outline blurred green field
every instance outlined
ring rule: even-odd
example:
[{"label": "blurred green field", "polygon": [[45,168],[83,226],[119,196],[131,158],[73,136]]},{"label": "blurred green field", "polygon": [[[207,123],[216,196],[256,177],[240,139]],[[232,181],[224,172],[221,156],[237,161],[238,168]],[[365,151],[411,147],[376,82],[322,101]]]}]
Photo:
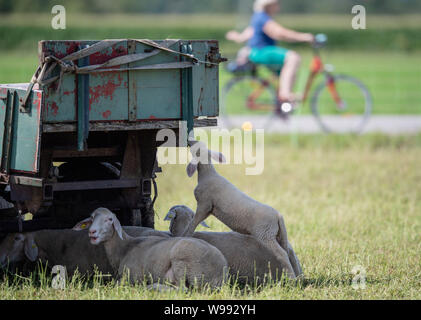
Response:
[{"label": "blurred green field", "polygon": [[[80,27],[98,27],[98,23],[111,27],[123,27],[144,28],[142,27],[175,28],[186,27],[190,24],[202,28],[230,28],[238,24],[244,24],[248,23],[249,15],[244,13],[236,14],[182,14],[178,13],[170,14],[109,14],[105,13],[95,15],[78,12],[67,11],[67,25],[69,28]],[[317,27],[327,29],[349,29],[352,15],[336,14],[281,14],[275,18],[290,28],[313,28]],[[421,27],[420,13],[412,14],[384,15],[370,15],[367,24],[367,28],[382,29],[397,29],[401,28],[416,29]],[[19,26],[44,26],[49,25],[53,15],[49,14],[31,13],[21,13],[12,14],[1,14],[0,26],[12,25]]]},{"label": "blurred green field", "polygon": [[[51,275],[39,274],[32,277],[10,277],[0,282],[0,299],[269,299],[281,300],[292,299],[421,299],[421,267],[419,260],[421,245],[421,191],[419,184],[421,177],[419,162],[421,155],[421,135],[391,137],[380,135],[353,136],[349,135],[301,135],[291,141],[289,136],[267,135],[265,139],[265,170],[261,176],[248,176],[244,174],[247,165],[217,165],[215,169],[250,196],[279,210],[284,216],[289,238],[302,264],[306,280],[298,284],[288,283],[282,286],[274,284],[242,291],[238,287],[226,285],[219,291],[157,292],[147,290],[145,286],[116,285],[112,283],[88,282],[74,278],[64,291],[51,288]],[[185,165],[163,165],[163,173],[158,174],[159,196],[155,205],[156,213],[156,229],[168,231],[168,221],[163,220],[169,208],[177,204],[184,204],[195,209],[196,203],[193,193],[198,178],[187,178]],[[357,290],[352,288],[353,268],[359,265],[366,270],[366,288]],[[212,216],[206,220],[212,231],[228,231],[227,227]],[[184,187],[174,187],[175,183]]]},{"label": "blurred green field", "polygon": [[[204,39],[217,39],[231,54],[235,47],[223,39],[226,31],[233,28],[241,29],[247,26],[250,18],[248,14],[231,15],[233,14],[209,15],[198,14],[188,15],[173,14],[151,15],[125,15],[119,14],[89,15],[71,12],[67,12],[65,30],[54,30],[51,26],[52,15],[44,14],[22,14],[0,15],[0,37],[2,41],[1,49],[36,48],[35,42],[42,39],[93,39],[116,38],[141,38],[158,39],[167,38]],[[334,15],[280,15],[275,19],[285,26],[293,29],[315,33],[323,32],[329,35],[331,48],[340,49],[397,50],[412,51],[421,49],[421,18],[421,14],[391,16],[385,15],[370,15],[367,19],[367,30],[354,30],[351,26],[352,15]]]},{"label": "blurred green field", "polygon": [[[414,53],[380,52],[342,51],[326,51],[323,55],[327,63],[332,63],[335,67],[337,72],[351,75],[363,81],[369,89],[373,97],[374,104],[373,109],[373,114],[421,114],[421,55]],[[12,83],[29,82],[38,64],[36,50],[21,52],[0,52],[0,83]],[[302,90],[308,73],[308,68],[311,57],[311,51],[304,49],[299,50],[303,57],[302,67],[297,82],[297,91]],[[221,66],[220,82],[221,88],[232,76]],[[299,112],[309,113],[309,109],[307,105]],[[224,54],[224,46],[222,50]]]},{"label": "blurred green field", "polygon": [[[407,53],[362,51],[329,51],[328,49],[322,52],[322,57],[325,63],[334,65],[336,73],[349,75],[357,78],[367,86],[373,98],[373,114],[421,114],[421,56],[415,53],[411,54]],[[298,76],[295,90],[298,92],[303,92],[309,72],[310,61],[313,55],[310,50],[302,49],[298,51],[303,58],[301,68]],[[223,70],[220,77],[222,87],[233,76]],[[309,103],[307,102],[304,108],[299,109],[298,112],[305,114],[310,112]],[[324,78],[320,76],[313,85],[313,91],[319,82]],[[268,75],[267,72],[262,75]]]},{"label": "blurred green field", "polygon": [[[370,90],[374,100],[373,114],[421,114],[421,36],[421,15],[413,15],[381,16],[368,16],[367,29],[356,31],[351,28],[351,15],[281,15],[276,19],[287,27],[315,33],[324,31],[329,37],[329,45],[323,53],[324,63],[332,63],[336,68],[336,72],[348,74],[357,78],[364,82]],[[232,60],[240,46],[225,40],[223,35],[230,29],[235,28],[240,29],[247,25],[249,17],[244,15],[86,15],[67,12],[67,30],[53,30],[50,25],[52,15],[26,14],[0,15],[0,38],[2,42],[0,49],[0,83],[28,82],[37,66],[37,44],[40,39],[81,39],[144,38],[158,39],[167,38],[204,39],[219,39],[222,54]],[[307,74],[311,53],[308,46],[289,44],[284,46],[298,50],[304,57],[296,89],[301,92]],[[222,65],[220,77],[222,87],[230,77]],[[303,108],[300,112],[307,113],[309,108]]]}]

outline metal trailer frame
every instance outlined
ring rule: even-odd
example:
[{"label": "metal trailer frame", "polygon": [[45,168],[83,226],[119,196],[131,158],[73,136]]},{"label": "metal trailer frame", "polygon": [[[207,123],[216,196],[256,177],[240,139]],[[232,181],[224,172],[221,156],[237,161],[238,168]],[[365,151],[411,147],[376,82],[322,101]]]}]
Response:
[{"label": "metal trailer frame", "polygon": [[[59,65],[44,64],[45,69],[52,69],[51,76],[60,75],[61,91],[57,89],[57,81],[38,87],[33,80],[30,84],[0,85],[0,190],[3,197],[14,204],[14,208],[0,209],[0,233],[19,232],[51,228],[68,228],[87,216],[98,207],[107,207],[116,212],[123,225],[154,227],[154,203],[157,196],[156,173],[161,171],[156,162],[156,150],[162,142],[156,141],[156,134],[161,129],[173,129],[177,136],[184,136],[180,143],[187,144],[187,132],[182,132],[180,121],[186,121],[188,132],[195,127],[217,126],[218,110],[218,64],[222,61],[216,41],[179,41],[174,42],[171,49],[202,59],[203,65],[168,71],[163,70],[146,72],[135,70],[118,71],[128,65],[116,67],[104,76],[96,74],[60,74]],[[77,53],[97,41],[40,41],[40,61],[45,63],[47,54],[59,58]],[[122,56],[150,52],[147,45],[128,39],[121,42],[126,50],[120,50],[116,44],[98,53],[96,57],[102,63]],[[165,96],[160,98],[162,105],[154,105],[148,93],[135,86],[145,79],[145,75],[159,80],[159,75],[178,82],[165,84],[179,89],[179,93],[172,89],[173,95],[167,92],[165,85],[153,89]],[[127,71],[127,83],[120,82],[120,95],[107,96],[111,93],[106,91],[92,92],[97,88],[111,83],[115,86],[114,80],[124,76]],[[160,52],[153,57],[158,63],[166,63],[175,56],[166,52]],[[175,112],[164,104],[173,101],[175,97],[179,99],[180,112]],[[78,60],[78,67],[93,65],[92,55]],[[27,212],[34,213],[34,220],[23,221],[21,214]],[[113,118],[103,109],[111,107],[117,116]],[[182,56],[176,56],[176,61],[187,60]],[[97,114],[104,115],[104,119],[97,119]],[[153,117],[155,111],[161,118]],[[58,162],[65,163],[60,166],[54,166]],[[133,63],[128,66],[139,66]]]}]

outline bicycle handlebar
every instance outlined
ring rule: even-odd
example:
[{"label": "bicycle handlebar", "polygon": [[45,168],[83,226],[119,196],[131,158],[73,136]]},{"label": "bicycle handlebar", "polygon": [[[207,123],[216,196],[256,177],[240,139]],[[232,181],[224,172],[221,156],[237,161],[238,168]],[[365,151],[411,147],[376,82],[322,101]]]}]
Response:
[{"label": "bicycle handlebar", "polygon": [[313,44],[313,48],[318,49],[323,47],[326,46],[328,39],[326,34],[320,33],[315,35],[315,40]]}]

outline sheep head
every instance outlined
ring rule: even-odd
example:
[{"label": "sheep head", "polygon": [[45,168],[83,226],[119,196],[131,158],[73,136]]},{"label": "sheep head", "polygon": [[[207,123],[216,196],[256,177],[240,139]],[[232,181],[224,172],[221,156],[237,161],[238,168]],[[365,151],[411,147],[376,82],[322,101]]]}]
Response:
[{"label": "sheep head", "polygon": [[[189,207],[182,205],[177,205],[170,208],[170,209],[164,219],[166,221],[170,221],[169,230],[173,236],[181,236],[185,229],[194,218],[194,213]],[[200,224],[205,227],[210,228],[203,220]]]},{"label": "sheep head", "polygon": [[115,232],[123,240],[123,231],[120,223],[115,214],[106,208],[98,208],[92,213],[90,217],[86,219],[81,221],[73,227],[73,230],[83,230],[89,227],[89,236],[91,244],[96,245],[109,240],[113,237]]},{"label": "sheep head", "polygon": [[0,245],[0,265],[2,268],[7,266],[8,263],[15,263],[23,261],[26,257],[32,262],[36,260],[38,256],[38,248],[35,242],[32,234],[13,233],[6,236],[6,237]]},{"label": "sheep head", "polygon": [[207,147],[202,141],[189,140],[190,151],[192,155],[192,159],[186,168],[188,177],[192,177],[197,169],[199,163],[202,164],[212,164],[212,159],[220,163],[225,163],[226,160],[223,154],[219,152],[210,150]]}]

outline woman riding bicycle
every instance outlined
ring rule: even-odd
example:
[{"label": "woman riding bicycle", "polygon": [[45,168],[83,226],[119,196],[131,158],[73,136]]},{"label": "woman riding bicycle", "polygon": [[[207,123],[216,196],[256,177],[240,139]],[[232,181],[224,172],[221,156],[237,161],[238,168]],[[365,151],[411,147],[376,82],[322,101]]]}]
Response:
[{"label": "woman riding bicycle", "polygon": [[300,96],[292,92],[296,76],[301,60],[300,56],[294,51],[283,48],[276,45],[276,41],[281,40],[292,42],[305,42],[314,43],[314,36],[309,33],[303,33],[284,28],[271,18],[280,11],[280,6],[278,0],[255,0],[254,7],[254,13],[251,19],[250,26],[240,33],[235,31],[229,31],[226,36],[227,39],[240,43],[247,41],[251,50],[248,58],[252,62],[257,64],[274,65],[282,68],[280,76],[280,87],[278,95],[279,102],[294,102],[300,100]]}]

